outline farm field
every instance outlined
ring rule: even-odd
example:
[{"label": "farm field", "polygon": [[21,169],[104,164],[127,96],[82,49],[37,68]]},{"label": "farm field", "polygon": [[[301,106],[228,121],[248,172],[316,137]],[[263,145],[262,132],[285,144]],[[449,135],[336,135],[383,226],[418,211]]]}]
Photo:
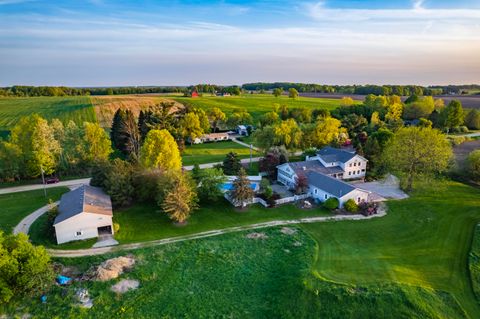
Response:
[{"label": "farm field", "polygon": [[75,96],[73,97],[40,97],[18,98],[0,98],[0,131],[4,132],[10,130],[22,117],[37,113],[47,119],[59,118],[62,122],[67,123],[71,120],[80,125],[85,121],[96,122],[96,116],[89,96]]},{"label": "farm field", "polygon": [[[250,149],[239,144],[231,141],[221,141],[223,142],[207,143],[192,145],[187,145],[182,153],[182,164],[185,166],[197,164],[211,163],[216,162],[221,162],[225,159],[225,155],[230,152],[234,152],[238,154],[240,158],[248,158],[250,155]],[[259,156],[259,153],[254,150],[252,150],[253,157]]]},{"label": "farm field", "polygon": [[296,99],[292,99],[285,96],[275,97],[271,95],[261,95],[257,94],[253,95],[245,94],[240,96],[219,97],[215,96],[207,96],[195,98],[183,97],[170,97],[170,98],[183,104],[187,104],[207,110],[217,106],[228,115],[238,108],[245,108],[252,115],[255,123],[262,114],[271,111],[275,103],[288,106],[290,108],[306,107],[310,109],[326,109],[331,110],[337,108],[340,104],[340,99],[327,99],[300,97]]},{"label": "farm field", "polygon": [[41,190],[37,190],[0,195],[0,231],[11,232],[13,229],[23,218],[44,205],[48,204],[48,199],[57,200],[61,197],[61,195],[69,190],[67,187],[56,187],[47,189],[47,199],[45,198],[43,189]]},{"label": "farm field", "polygon": [[[117,109],[121,108],[131,110],[137,117],[141,110],[147,109],[148,107],[157,105],[163,101],[168,101],[161,96],[149,95],[115,95],[113,96],[92,96],[91,99],[99,124],[105,128],[110,128],[114,114]],[[181,107],[181,105],[177,103],[177,107]]]}]

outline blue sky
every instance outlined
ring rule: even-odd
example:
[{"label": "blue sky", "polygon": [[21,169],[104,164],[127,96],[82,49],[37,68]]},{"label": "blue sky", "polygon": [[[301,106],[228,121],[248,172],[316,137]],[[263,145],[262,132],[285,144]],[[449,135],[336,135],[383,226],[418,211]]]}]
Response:
[{"label": "blue sky", "polygon": [[19,84],[33,85],[103,86],[126,85],[184,85],[200,83],[235,84],[256,81],[286,81],[340,84],[421,84],[480,83],[480,0],[446,1],[371,1],[352,0],[298,1],[126,1],[94,0],[86,1],[0,0],[0,86]]}]

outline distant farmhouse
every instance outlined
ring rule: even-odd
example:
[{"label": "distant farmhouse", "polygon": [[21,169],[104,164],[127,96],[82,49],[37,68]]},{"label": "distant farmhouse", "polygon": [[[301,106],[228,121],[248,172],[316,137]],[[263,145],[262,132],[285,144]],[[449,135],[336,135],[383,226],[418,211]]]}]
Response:
[{"label": "distant farmhouse", "polygon": [[253,131],[253,126],[249,125],[238,125],[235,130],[237,133],[238,134],[243,136],[247,136],[249,135],[249,131]]},{"label": "distant farmhouse", "polygon": [[58,209],[59,213],[54,222],[57,243],[60,244],[76,240],[81,240],[98,237],[103,234],[113,234],[113,226],[112,219],[113,215],[110,197],[99,188],[86,185],[83,186],[62,195]]},{"label": "distant farmhouse", "polygon": [[341,180],[356,179],[362,179],[365,177],[367,160],[361,156],[351,152],[330,147],[326,147],[318,151],[314,157],[307,157],[307,161],[287,163],[277,166],[278,173],[277,178],[278,182],[292,189],[293,189],[299,176],[303,175],[307,178],[309,187],[308,191],[309,195],[318,200],[323,201],[331,197],[339,198],[340,208],[348,199],[353,199],[358,203],[365,202],[368,200],[369,192],[355,187]]},{"label": "distant farmhouse", "polygon": [[211,142],[226,141],[230,139],[230,136],[227,134],[229,133],[209,133],[211,134],[206,134],[198,138],[195,138],[193,142],[193,144],[201,144],[207,142]]}]

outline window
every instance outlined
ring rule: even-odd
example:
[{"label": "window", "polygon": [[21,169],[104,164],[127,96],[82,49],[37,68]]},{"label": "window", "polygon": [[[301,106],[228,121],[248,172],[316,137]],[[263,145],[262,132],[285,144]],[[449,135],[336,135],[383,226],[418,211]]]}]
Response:
[{"label": "window", "polygon": [[75,236],[80,236],[84,233],[81,231],[77,231],[75,234]]},{"label": "window", "polygon": [[348,172],[348,175],[351,175],[351,172]]},{"label": "window", "polygon": [[350,162],[349,167],[352,167],[352,163],[351,164]]},{"label": "window", "polygon": [[314,193],[317,194],[317,189],[316,190],[315,188]]},{"label": "window", "polygon": [[359,171],[358,169],[357,174],[360,174],[360,170]]},{"label": "window", "polygon": [[353,166],[357,166],[357,163],[355,162],[354,161]]},{"label": "window", "polygon": [[358,197],[357,202],[360,203],[361,199],[362,198]]},{"label": "window", "polygon": [[362,169],[362,172],[365,172],[365,169]]},{"label": "window", "polygon": [[328,199],[328,195],[326,194],[324,195],[325,199]]}]

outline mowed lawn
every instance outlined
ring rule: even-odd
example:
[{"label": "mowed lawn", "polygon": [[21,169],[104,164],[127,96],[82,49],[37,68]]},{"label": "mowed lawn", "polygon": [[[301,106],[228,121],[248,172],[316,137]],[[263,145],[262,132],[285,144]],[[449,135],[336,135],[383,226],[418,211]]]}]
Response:
[{"label": "mowed lawn", "polygon": [[444,291],[454,296],[464,310],[473,318],[477,318],[480,313],[480,308],[474,298],[467,268],[467,260],[474,228],[480,220],[480,190],[455,182],[443,181],[421,186],[410,199],[388,202],[389,211],[386,217],[369,221],[307,224],[300,226],[315,238],[318,244],[317,259],[313,267],[314,272],[318,278],[342,284],[352,284],[362,286],[389,284],[398,284],[433,289],[438,292]]},{"label": "mowed lawn", "polygon": [[69,189],[65,187],[47,188],[47,198],[44,197],[44,190],[38,190],[5,194],[0,195],[0,230],[8,233],[12,231],[15,226],[25,217],[39,208],[47,204],[49,198],[55,201],[59,199],[63,193],[67,192]]},{"label": "mowed lawn", "polygon": [[96,116],[89,96],[75,96],[73,97],[38,97],[16,98],[0,98],[0,131],[5,131],[9,130],[23,117],[36,113],[47,119],[59,118],[65,124],[71,120],[80,125],[85,121],[96,122]]},{"label": "mowed lawn", "polygon": [[259,120],[260,116],[265,113],[273,110],[274,104],[287,105],[290,109],[294,108],[305,107],[313,110],[316,109],[325,109],[332,110],[340,106],[341,100],[339,99],[312,98],[304,97],[300,97],[296,99],[288,98],[287,96],[275,97],[272,95],[265,95],[255,94],[253,95],[246,94],[239,96],[222,97],[206,96],[197,98],[181,97],[170,97],[171,99],[184,104],[189,104],[193,106],[208,110],[214,107],[218,107],[229,116],[235,109],[243,108],[250,112],[255,122]]},{"label": "mowed lawn", "polygon": [[[244,146],[234,142],[228,141],[221,142],[208,143],[192,145],[187,145],[182,153],[182,164],[185,166],[196,164],[210,163],[217,162],[222,162],[225,158],[226,154],[230,152],[234,152],[238,154],[240,158],[248,158],[250,155],[250,149]],[[252,150],[253,157],[260,156],[259,153],[254,150]]]},{"label": "mowed lawn", "polygon": [[235,209],[231,204],[224,199],[222,199],[217,202],[202,204],[200,209],[195,211],[188,220],[188,224],[181,226],[175,225],[161,209],[153,203],[149,204],[137,204],[129,208],[119,210],[114,212],[114,221],[120,224],[120,230],[114,237],[121,243],[129,243],[153,240],[196,233],[205,231],[269,221],[276,220],[284,220],[327,215],[330,213],[320,208],[305,210],[298,208],[292,204],[285,205],[275,208],[266,208],[260,205],[253,205],[243,211]]}]

